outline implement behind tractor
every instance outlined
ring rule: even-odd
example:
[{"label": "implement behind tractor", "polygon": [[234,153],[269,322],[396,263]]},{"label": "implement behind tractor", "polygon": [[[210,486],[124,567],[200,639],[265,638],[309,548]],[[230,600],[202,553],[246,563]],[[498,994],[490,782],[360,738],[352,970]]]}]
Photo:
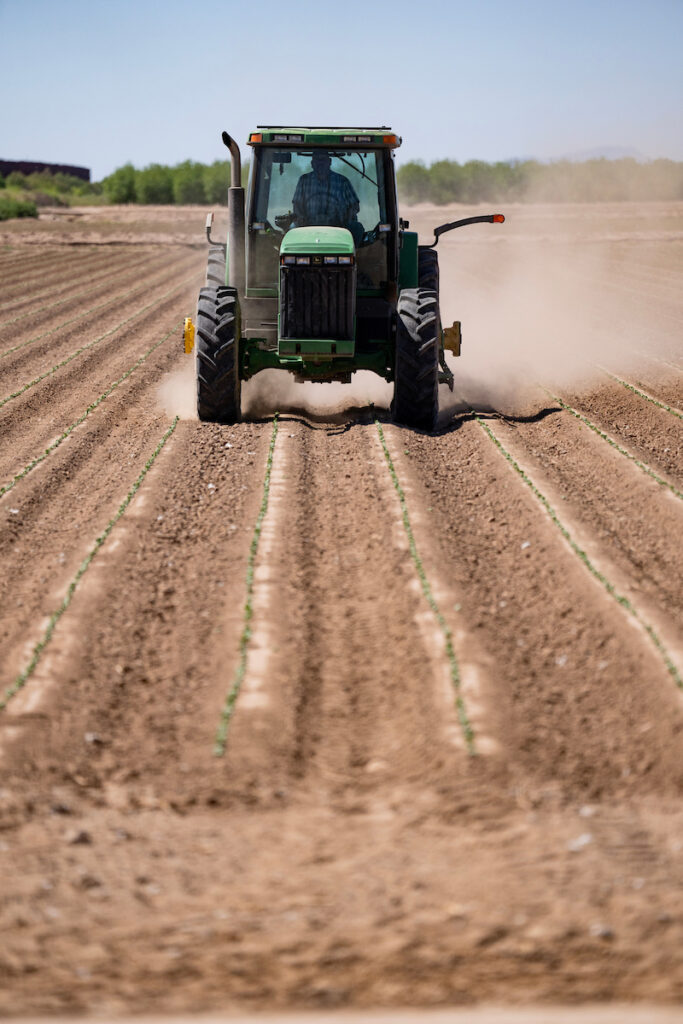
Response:
[{"label": "implement behind tractor", "polygon": [[[248,137],[253,150],[246,215],[239,146],[225,131],[222,137],[231,154],[231,185],[228,195],[228,244],[218,243],[211,236],[212,214],[207,220],[209,251],[206,285],[199,294],[196,329],[197,404],[199,419],[229,424],[241,419],[241,383],[265,369],[287,369],[298,381],[349,382],[355,370],[369,370],[394,383],[392,414],[396,421],[425,430],[433,429],[437,418],[439,382],[453,387],[453,376],[445,361],[445,349],[460,355],[460,322],[443,331],[439,308],[439,269],[435,245],[443,232],[471,223],[504,222],[501,214],[467,218],[437,227],[432,246],[418,246],[417,234],[399,217],[393,151],[402,141],[388,128],[289,128],[261,126]],[[186,321],[185,351],[192,351],[195,327]]]}]

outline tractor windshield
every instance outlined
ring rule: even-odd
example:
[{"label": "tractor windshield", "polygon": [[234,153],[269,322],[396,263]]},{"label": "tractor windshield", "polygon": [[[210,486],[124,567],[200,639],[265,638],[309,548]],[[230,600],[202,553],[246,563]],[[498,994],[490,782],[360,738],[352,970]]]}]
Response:
[{"label": "tractor windshield", "polygon": [[280,150],[268,147],[255,148],[252,178],[249,229],[249,255],[248,288],[277,289],[279,248],[283,235],[292,227],[327,225],[348,228],[357,247],[358,289],[381,289],[389,277],[389,241],[392,233],[387,208],[383,151],[334,150]]}]

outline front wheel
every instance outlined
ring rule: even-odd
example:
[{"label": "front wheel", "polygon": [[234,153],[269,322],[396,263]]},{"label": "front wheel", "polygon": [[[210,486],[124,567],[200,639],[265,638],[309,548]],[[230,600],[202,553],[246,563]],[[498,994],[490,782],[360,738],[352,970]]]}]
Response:
[{"label": "front wheel", "polygon": [[438,414],[439,356],[439,314],[437,293],[430,288],[404,289],[400,295],[397,310],[397,323],[394,396],[392,410],[394,420],[407,426],[428,431],[434,428]]},{"label": "front wheel", "polygon": [[200,420],[229,424],[239,422],[241,415],[241,382],[239,374],[238,307],[237,293],[235,289],[223,286],[218,288],[206,287],[201,289],[197,312],[196,370],[197,380],[197,412]]}]

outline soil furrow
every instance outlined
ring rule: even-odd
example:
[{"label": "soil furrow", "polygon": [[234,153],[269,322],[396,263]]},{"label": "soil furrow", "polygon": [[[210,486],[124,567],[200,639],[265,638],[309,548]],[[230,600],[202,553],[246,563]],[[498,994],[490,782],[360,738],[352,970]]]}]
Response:
[{"label": "soil furrow", "polygon": [[678,421],[663,410],[646,402],[631,392],[617,385],[606,385],[587,391],[562,393],[567,401],[573,406],[584,413],[599,426],[618,440],[622,440],[627,447],[643,461],[657,470],[679,488],[683,490],[683,439]]},{"label": "soil furrow", "polygon": [[680,420],[683,420],[683,412],[675,407],[670,406],[644,389],[643,385],[638,386],[623,378],[611,373],[606,374],[619,384],[638,396],[639,398],[652,404],[664,410],[664,411]]},{"label": "soil furrow", "polygon": [[541,509],[469,416],[459,415],[451,432],[435,439],[406,433],[401,440],[409,455],[400,460],[429,496],[437,526],[434,537],[443,571],[451,573],[466,595],[461,614],[493,662],[487,669],[498,719],[498,736],[513,778],[521,770],[537,778],[556,779],[567,792],[599,794],[662,787],[676,791],[681,786],[681,766],[676,752],[683,720],[679,697],[662,663],[645,638],[624,629],[623,613],[594,583]]},{"label": "soil furrow", "polygon": [[126,276],[139,275],[140,269],[145,267],[150,273],[156,266],[171,262],[167,251],[163,260],[160,256],[155,257],[145,256],[142,260],[133,261],[128,258],[112,263],[102,272],[81,279],[77,284],[86,286],[74,291],[73,286],[69,292],[61,297],[42,305],[42,299],[34,300],[29,307],[6,320],[0,321],[1,334],[6,335],[8,327],[21,321],[24,323],[29,320],[34,324],[38,320],[49,317],[56,307],[62,307],[60,313],[64,312],[64,307],[68,308],[67,304],[88,293],[95,294],[106,287],[110,281],[119,281]]},{"label": "soil furrow", "polygon": [[653,370],[646,371],[641,367],[637,374],[632,374],[633,380],[625,380],[617,376],[618,382],[629,389],[634,388],[644,393],[638,397],[643,397],[648,401],[662,404],[670,414],[681,420],[683,419],[683,372],[677,372],[670,367],[666,373],[662,368],[659,373]]},{"label": "soil furrow", "polygon": [[119,378],[111,383],[103,393],[90,403],[77,419],[63,430],[44,450],[35,456],[5,484],[0,486],[0,498],[11,490],[47,459],[57,448],[61,446],[78,427],[105,401],[110,397],[112,393],[134,374],[139,367],[160,347],[168,341],[171,335],[179,332],[182,321],[178,321],[172,328],[140,356],[136,360]]},{"label": "soil furrow", "polygon": [[176,259],[162,268],[154,267],[147,278],[131,287],[118,285],[113,280],[93,306],[90,298],[79,304],[86,307],[81,311],[69,314],[62,311],[53,314],[54,326],[43,325],[38,334],[32,334],[36,329],[35,325],[28,326],[14,334],[11,345],[0,350],[0,380],[16,387],[19,382],[18,375],[25,372],[25,366],[54,354],[53,349],[59,350],[65,339],[75,333],[86,338],[94,330],[111,324],[112,318],[118,316],[117,307],[121,306],[128,307],[130,301],[142,307],[149,291],[172,282],[175,276],[193,266],[194,261]]},{"label": "soil furrow", "polygon": [[39,285],[43,287],[50,287],[71,280],[75,277],[79,277],[86,268],[94,267],[98,268],[107,263],[111,254],[90,250],[82,252],[77,252],[65,258],[61,256],[38,268],[24,271],[9,280],[4,282],[2,295],[4,304],[10,299],[24,295],[26,289]]},{"label": "soil furrow", "polygon": [[[75,592],[82,579],[102,546],[108,539],[117,523],[127,510],[130,504],[142,485],[147,474],[158,457],[176,428],[179,418],[176,416],[164,432],[156,446],[148,457],[128,492],[96,538],[83,559],[77,571],[69,582],[59,603],[49,616],[46,628],[33,647],[29,661],[5,690],[0,701],[0,711],[5,711],[10,703],[32,679],[41,662],[45,651],[49,646],[59,621],[69,608]],[[30,695],[29,702],[31,707],[36,706]]]},{"label": "soil furrow", "polygon": [[[338,800],[358,800],[390,779],[398,795],[406,786],[445,783],[467,755],[455,708],[446,655],[433,644],[433,622],[426,638],[420,619],[431,616],[413,567],[393,486],[370,418],[344,425],[324,418],[282,416],[275,464],[284,459],[286,480],[282,494],[270,498],[276,533],[270,555],[273,594],[269,606],[254,619],[259,658],[249,657],[245,681],[228,737],[227,762],[234,772],[259,772],[267,748],[272,771],[301,787],[325,787]],[[286,619],[281,621],[277,608],[287,608]]]},{"label": "soil furrow", "polygon": [[[20,697],[11,704],[12,722],[25,723],[14,754],[39,790],[48,794],[54,772],[67,781],[74,770],[86,772],[94,796],[108,783],[120,779],[119,766],[129,764],[126,778],[141,798],[151,783],[167,799],[209,800],[222,790],[237,789],[222,763],[211,755],[216,721],[235,660],[249,533],[246,524],[254,507],[268,437],[257,424],[225,429],[182,422],[157,471],[117,532],[118,543],[103,550],[53,641],[51,659],[36,674],[35,685],[42,690],[39,720],[25,719]],[[140,420],[140,406],[130,394],[129,414],[106,443],[110,423],[104,417],[95,438],[92,429],[78,439],[82,451],[74,456],[73,475],[66,451],[57,456],[64,461],[64,476],[51,466],[52,485],[68,495],[89,479],[94,494],[87,504],[78,503],[77,530],[56,526],[52,536],[48,520],[58,515],[59,501],[51,514],[35,508],[31,536],[43,535],[50,545],[42,560],[51,569],[67,539],[72,553],[67,557],[77,566],[80,535],[91,536],[115,499],[102,496],[125,491],[126,480],[135,478],[144,449],[143,433],[153,436],[159,420],[150,414],[133,436],[130,430],[131,416]],[[85,732],[96,732],[102,739],[98,758],[83,738]],[[169,759],[175,766],[175,779],[168,778]],[[48,685],[55,674],[62,681],[58,687]],[[110,406],[109,419],[115,419],[115,406]]]},{"label": "soil furrow", "polygon": [[[423,610],[422,598],[401,530],[400,511],[393,499],[387,472],[379,456],[373,427],[361,425],[350,430],[297,428],[302,435],[296,486],[296,515],[285,534],[287,548],[298,550],[295,562],[304,571],[299,604],[302,659],[296,698],[295,770],[318,773],[353,789],[372,788],[377,771],[390,773],[392,780],[424,784],[427,778],[451,775],[459,758],[442,733],[448,698],[434,679],[432,661],[417,622]],[[357,522],[367,523],[368,532],[357,533]]]},{"label": "soil furrow", "polygon": [[3,690],[21,670],[26,638],[50,609],[56,606],[65,581],[72,578],[83,557],[83,538],[95,538],[105,526],[116,502],[122,499],[140,471],[140,461],[169,419],[155,401],[160,374],[177,360],[177,354],[169,349],[145,367],[145,371],[64,445],[54,453],[47,463],[3,500],[1,507],[5,528],[0,534],[0,557],[11,586],[12,614],[4,617],[0,626],[0,641],[4,654],[0,686]]},{"label": "soil furrow", "polygon": [[[27,372],[18,380],[14,390],[7,393],[0,400],[0,410],[5,409],[4,416],[0,416],[0,435],[12,430],[18,422],[17,415],[10,415],[18,408],[44,400],[37,396],[35,389],[40,393],[47,389],[58,388],[73,375],[85,375],[88,368],[97,369],[101,367],[106,376],[109,372],[106,366],[107,360],[125,353],[124,358],[129,358],[131,347],[135,345],[139,332],[150,317],[161,316],[166,308],[180,301],[183,309],[198,275],[186,275],[176,284],[156,295],[147,291],[144,297],[148,300],[135,311],[134,307],[122,322],[118,317],[106,317],[112,325],[105,331],[101,333],[102,324],[98,325],[99,333],[88,339],[87,335],[76,348],[62,340],[62,350],[66,348],[66,353],[57,351],[51,357],[62,355],[57,361],[40,364],[32,371],[37,375],[27,378]],[[118,343],[109,339],[120,333],[122,337]],[[106,386],[107,381],[103,379],[100,390]],[[164,286],[170,282],[165,278]],[[119,374],[114,373],[110,380]]]},{"label": "soil furrow", "polygon": [[19,270],[29,265],[45,260],[57,256],[60,251],[58,247],[45,248],[40,254],[17,248],[8,253],[3,253],[0,263],[0,270],[14,269]]},{"label": "soil furrow", "polygon": [[[0,435],[8,439],[0,456],[0,478],[4,483],[9,480],[58,436],[131,365],[134,360],[179,320],[186,307],[185,296],[193,287],[189,284],[160,299],[149,309],[134,319],[127,335],[118,342],[114,335],[103,339],[102,344],[80,354],[72,361],[9,404],[0,417]],[[54,403],[55,390],[64,395],[62,402]]]},{"label": "soil furrow", "polygon": [[548,414],[528,422],[510,419],[497,422],[494,431],[508,448],[510,440],[522,452],[532,477],[548,497],[546,480],[558,498],[557,503],[551,499],[560,517],[579,524],[586,537],[586,542],[611,580],[618,582],[610,566],[615,566],[643,608],[655,607],[659,618],[668,621],[673,635],[683,632],[683,594],[679,585],[683,575],[683,550],[676,540],[683,528],[683,508],[652,482],[636,473],[616,452],[606,448],[599,438],[567,415],[552,415],[553,402],[549,402]]},{"label": "soil furrow", "polygon": [[[76,275],[71,275],[67,281],[45,288],[41,277],[37,276],[33,282],[25,282],[20,292],[14,300],[0,305],[0,315],[7,315],[14,312],[20,307],[64,295],[72,290],[74,286],[74,281],[87,283],[91,275],[97,276],[108,271],[110,267],[126,266],[134,257],[137,250],[131,251],[103,253],[101,261],[95,261],[92,257],[88,264],[88,270]],[[154,250],[151,246],[149,255],[153,254]]]},{"label": "soil furrow", "polygon": [[555,395],[548,389],[541,385],[542,389],[547,393],[551,400],[559,405],[586,426],[612,448],[656,482],[660,486],[664,488],[676,497],[683,501],[683,493],[676,488],[671,482],[664,479],[649,466],[643,462],[603,431],[587,417]]}]

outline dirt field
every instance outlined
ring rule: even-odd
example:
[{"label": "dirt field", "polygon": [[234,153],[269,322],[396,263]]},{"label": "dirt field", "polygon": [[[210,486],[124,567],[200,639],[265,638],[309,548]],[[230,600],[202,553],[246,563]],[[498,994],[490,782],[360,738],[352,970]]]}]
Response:
[{"label": "dirt field", "polygon": [[[204,270],[203,209],[100,209],[49,213],[36,222],[3,224],[0,232],[0,542],[3,588],[0,634],[0,1014],[120,1013],[602,1002],[676,1004],[683,997],[682,790],[683,455],[683,204],[510,208],[506,226],[467,228],[440,241],[443,320],[463,319],[464,344],[453,395],[444,388],[440,429],[428,436],[389,423],[389,387],[365,378],[344,389],[254,381],[247,392],[250,419],[235,428],[201,424],[192,415],[192,360],[182,353],[181,322],[193,312]],[[224,756],[214,756],[216,735],[239,665],[250,551],[265,496],[269,499],[256,556],[245,677],[228,721]],[[419,207],[405,212],[423,240],[460,211]]]}]

